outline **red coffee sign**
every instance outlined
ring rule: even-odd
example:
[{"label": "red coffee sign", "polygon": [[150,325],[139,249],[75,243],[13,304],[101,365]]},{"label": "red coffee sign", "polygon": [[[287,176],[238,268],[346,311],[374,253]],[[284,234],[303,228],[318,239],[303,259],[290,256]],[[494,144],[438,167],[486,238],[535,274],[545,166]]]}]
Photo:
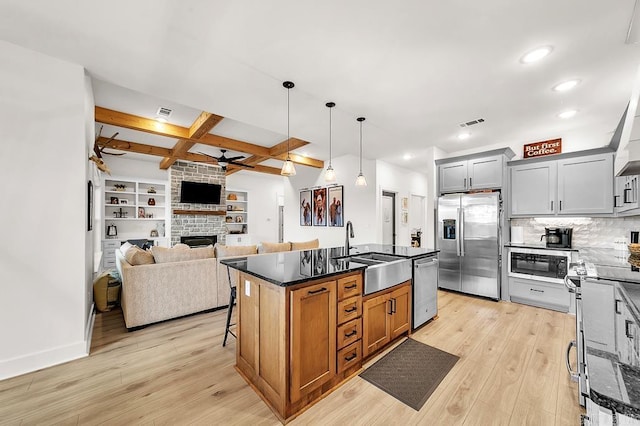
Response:
[{"label": "red coffee sign", "polygon": [[523,158],[530,158],[562,153],[562,139],[560,138],[556,139],[526,144],[523,147]]}]

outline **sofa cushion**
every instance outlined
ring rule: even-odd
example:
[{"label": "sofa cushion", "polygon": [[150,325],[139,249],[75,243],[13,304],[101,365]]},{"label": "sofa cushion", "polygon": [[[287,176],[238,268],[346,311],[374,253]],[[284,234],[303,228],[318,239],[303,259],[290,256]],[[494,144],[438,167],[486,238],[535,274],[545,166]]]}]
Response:
[{"label": "sofa cushion", "polygon": [[188,248],[186,249],[181,247],[167,248],[158,246],[154,246],[151,250],[156,263],[162,263],[179,262],[184,261],[205,259],[214,257],[214,251],[213,246],[209,245],[210,246],[195,248]]},{"label": "sofa cushion", "polygon": [[291,246],[291,250],[306,250],[319,248],[319,241],[316,237],[316,239],[308,241],[302,242],[290,242]]},{"label": "sofa cushion", "polygon": [[261,242],[261,245],[257,253],[271,253],[287,251],[291,251],[291,243],[289,242],[277,243]]},{"label": "sofa cushion", "polygon": [[228,246],[217,243],[215,246],[216,257],[219,258],[257,254],[258,250],[256,245],[234,246]]},{"label": "sofa cushion", "polygon": [[190,249],[191,247],[189,245],[182,243],[178,243],[173,246],[174,249]]},{"label": "sofa cushion", "polygon": [[130,265],[134,266],[138,265],[153,264],[154,262],[154,257],[151,253],[144,250],[133,244],[125,253],[125,258]]}]

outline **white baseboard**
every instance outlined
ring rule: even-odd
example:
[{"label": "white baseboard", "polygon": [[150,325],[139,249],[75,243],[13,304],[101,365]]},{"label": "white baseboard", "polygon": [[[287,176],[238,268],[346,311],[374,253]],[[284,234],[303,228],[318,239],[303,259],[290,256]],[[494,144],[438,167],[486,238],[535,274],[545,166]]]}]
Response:
[{"label": "white baseboard", "polygon": [[86,349],[87,345],[85,341],[79,341],[67,345],[6,360],[0,361],[0,380],[6,379],[70,361],[84,357],[88,355]]}]

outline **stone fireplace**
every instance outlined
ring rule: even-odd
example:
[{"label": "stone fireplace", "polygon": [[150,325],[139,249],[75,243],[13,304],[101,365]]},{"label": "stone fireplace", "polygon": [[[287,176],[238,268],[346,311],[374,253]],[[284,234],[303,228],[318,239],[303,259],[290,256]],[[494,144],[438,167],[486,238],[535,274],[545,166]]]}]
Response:
[{"label": "stone fireplace", "polygon": [[[224,219],[226,212],[226,207],[224,201],[226,197],[226,179],[222,168],[203,164],[177,161],[171,167],[171,247],[185,239],[193,240],[193,244],[199,239],[205,238],[209,241],[225,243],[227,230],[224,224]],[[221,204],[217,205],[193,203],[179,203],[181,186],[183,180],[194,182],[202,182],[222,185]],[[194,214],[184,214],[185,211],[194,210]],[[182,214],[176,214],[175,210],[181,210]],[[212,212],[221,212],[222,215],[216,215]]]},{"label": "stone fireplace", "polygon": [[180,243],[186,244],[192,247],[198,247],[211,245],[215,245],[217,241],[217,235],[206,235],[202,236],[180,236]]}]

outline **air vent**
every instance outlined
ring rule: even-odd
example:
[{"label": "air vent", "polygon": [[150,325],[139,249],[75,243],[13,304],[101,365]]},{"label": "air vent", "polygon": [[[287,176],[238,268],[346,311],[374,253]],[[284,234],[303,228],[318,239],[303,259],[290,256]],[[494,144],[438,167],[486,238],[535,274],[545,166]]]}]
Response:
[{"label": "air vent", "polygon": [[160,117],[167,119],[171,116],[172,110],[168,108],[163,107],[159,107],[156,114],[159,118]]},{"label": "air vent", "polygon": [[464,123],[462,123],[461,122],[460,127],[466,127],[482,123],[485,121],[483,118],[479,118],[479,119],[474,120]]}]

